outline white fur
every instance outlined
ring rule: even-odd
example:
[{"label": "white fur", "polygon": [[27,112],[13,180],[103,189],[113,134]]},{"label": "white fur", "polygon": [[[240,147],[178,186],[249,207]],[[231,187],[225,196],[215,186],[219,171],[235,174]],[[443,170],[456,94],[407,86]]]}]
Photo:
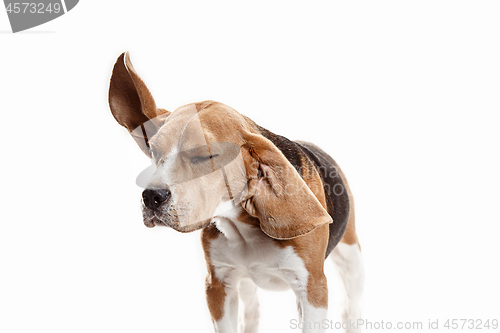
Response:
[{"label": "white fur", "polygon": [[328,319],[327,314],[327,308],[315,308],[308,302],[306,298],[299,301],[299,308],[302,316],[299,320],[303,322],[303,333],[324,333],[326,328],[324,320]]},{"label": "white fur", "polygon": [[224,314],[222,318],[215,323],[215,327],[216,333],[238,333],[238,295],[236,289],[226,288],[226,295],[224,305]]},{"label": "white fur", "polygon": [[308,272],[305,267],[303,260],[296,254],[292,247],[282,248],[275,245],[274,241],[263,233],[260,229],[228,218],[238,216],[239,206],[213,218],[217,227],[226,237],[219,237],[212,242],[211,257],[212,264],[216,267],[215,274],[220,280],[234,282],[235,284],[243,278],[249,278],[258,286],[264,289],[275,290],[285,290],[291,287],[295,290],[307,287]]},{"label": "white fur", "polygon": [[[343,283],[345,292],[344,297],[342,316],[343,322],[356,321],[357,319],[361,319],[361,299],[364,283],[364,272],[361,252],[358,244],[349,245],[344,243],[339,243],[334,249],[330,256],[335,264]],[[350,333],[360,332],[360,330],[352,330],[348,329],[347,332]]]},{"label": "white fur", "polygon": [[240,328],[239,332],[250,333],[258,333],[259,311],[259,305],[257,295],[257,287],[255,283],[250,279],[246,278],[241,280],[238,290],[239,291],[239,295],[243,305],[240,314]]},{"label": "white fur", "polygon": [[[156,156],[153,156],[153,162],[156,166],[156,170],[152,176],[148,185],[148,188],[163,188],[172,184],[172,180],[171,178],[175,169],[175,158],[167,158],[161,163]],[[178,152],[177,146],[173,146],[168,156],[175,156]]]},{"label": "white fur", "polygon": [[[302,321],[320,322],[327,318],[326,309],[313,307],[307,300],[307,288],[309,273],[305,267],[303,260],[297,255],[292,247],[281,248],[276,245],[274,241],[263,233],[259,228],[239,222],[236,218],[241,208],[228,206],[227,202],[218,207],[214,220],[217,228],[224,234],[211,242],[210,258],[215,270],[216,277],[227,284],[223,318],[216,323],[216,331],[222,333],[236,333],[235,326],[237,315],[234,310],[235,305],[234,294],[239,292],[243,305],[243,312],[244,323],[240,324],[245,333],[257,333],[258,311],[258,304],[256,296],[256,286],[269,290],[285,290],[290,288],[296,293],[301,312],[303,316]],[[319,333],[325,330],[310,330],[305,328],[303,332],[313,333]]]},{"label": "white fur", "polygon": [[[224,218],[231,220],[236,220],[237,216],[238,216],[239,210],[234,208],[233,206],[233,202],[231,199],[230,201],[226,201],[219,204],[216,209],[214,215],[215,217]],[[214,220],[217,221],[217,219]]]}]

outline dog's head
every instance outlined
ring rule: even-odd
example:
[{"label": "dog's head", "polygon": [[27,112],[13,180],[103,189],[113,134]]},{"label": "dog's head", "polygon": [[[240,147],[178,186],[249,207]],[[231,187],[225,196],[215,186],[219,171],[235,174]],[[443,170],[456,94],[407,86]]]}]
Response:
[{"label": "dog's head", "polygon": [[141,175],[145,189],[142,196],[144,222],[146,226],[165,225],[182,232],[190,232],[207,226],[223,203],[242,206],[250,215],[259,218],[261,229],[271,237],[279,239],[292,238],[309,232],[321,225],[332,221],[324,207],[322,188],[310,188],[313,183],[322,184],[316,179],[306,184],[297,171],[273,143],[261,135],[253,122],[226,105],[212,101],[190,104],[171,112],[158,108],[151,94],[132,66],[128,53],[124,53],[118,59],[114,67],[109,90],[109,102],[112,113],[118,123],[127,129],[145,154],[151,158],[154,164]]}]

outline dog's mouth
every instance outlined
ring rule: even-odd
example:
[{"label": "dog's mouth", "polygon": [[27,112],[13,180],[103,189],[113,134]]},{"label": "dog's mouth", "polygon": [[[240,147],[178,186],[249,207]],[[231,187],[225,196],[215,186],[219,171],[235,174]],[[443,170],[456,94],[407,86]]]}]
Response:
[{"label": "dog's mouth", "polygon": [[146,227],[151,228],[155,227],[156,226],[169,226],[160,219],[155,216],[153,216],[149,218],[144,218],[144,223]]},{"label": "dog's mouth", "polygon": [[143,215],[143,221],[146,227],[151,228],[158,226],[170,226],[174,224],[178,224],[179,220],[174,214],[169,214],[168,211],[164,212],[159,210],[153,210],[148,208],[143,205],[142,209]]},{"label": "dog's mouth", "polygon": [[158,226],[162,227],[166,226],[183,233],[190,232],[201,229],[209,225],[212,219],[207,219],[202,221],[191,223],[193,222],[188,223],[184,222],[187,221],[189,216],[189,212],[187,209],[178,211],[180,210],[169,209],[164,212],[157,210],[152,210],[144,206],[143,207],[143,221],[146,227],[151,228]]}]

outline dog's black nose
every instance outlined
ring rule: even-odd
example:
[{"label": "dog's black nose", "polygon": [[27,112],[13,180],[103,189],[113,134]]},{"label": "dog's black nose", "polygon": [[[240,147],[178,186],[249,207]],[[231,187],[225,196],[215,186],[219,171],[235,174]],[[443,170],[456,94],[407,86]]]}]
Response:
[{"label": "dog's black nose", "polygon": [[169,190],[161,189],[147,189],[143,191],[142,195],[143,201],[145,206],[151,209],[153,209],[157,208],[163,203],[169,199],[170,195],[171,194]]}]

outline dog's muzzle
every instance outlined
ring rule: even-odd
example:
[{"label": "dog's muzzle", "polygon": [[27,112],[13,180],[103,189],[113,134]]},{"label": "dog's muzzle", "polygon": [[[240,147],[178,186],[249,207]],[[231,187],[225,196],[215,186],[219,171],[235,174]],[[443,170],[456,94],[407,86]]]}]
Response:
[{"label": "dog's muzzle", "polygon": [[[144,223],[150,227],[157,225],[166,225],[183,232],[190,232],[207,225],[221,202],[231,201],[236,206],[246,195],[247,180],[245,167],[240,146],[232,142],[219,142],[213,138],[209,141],[206,136],[196,108],[193,106],[180,113],[178,117],[186,117],[172,128],[168,134],[179,139],[167,141],[162,135],[156,136],[155,130],[147,131],[158,127],[147,122],[134,130],[136,138],[143,138],[141,145],[147,147],[148,143],[146,137],[152,141],[169,142],[166,152],[157,152],[158,160],[154,162],[137,177],[137,184],[145,189],[142,194]],[[170,123],[176,123],[176,113],[168,117]],[[162,147],[158,143],[152,146]]]}]

